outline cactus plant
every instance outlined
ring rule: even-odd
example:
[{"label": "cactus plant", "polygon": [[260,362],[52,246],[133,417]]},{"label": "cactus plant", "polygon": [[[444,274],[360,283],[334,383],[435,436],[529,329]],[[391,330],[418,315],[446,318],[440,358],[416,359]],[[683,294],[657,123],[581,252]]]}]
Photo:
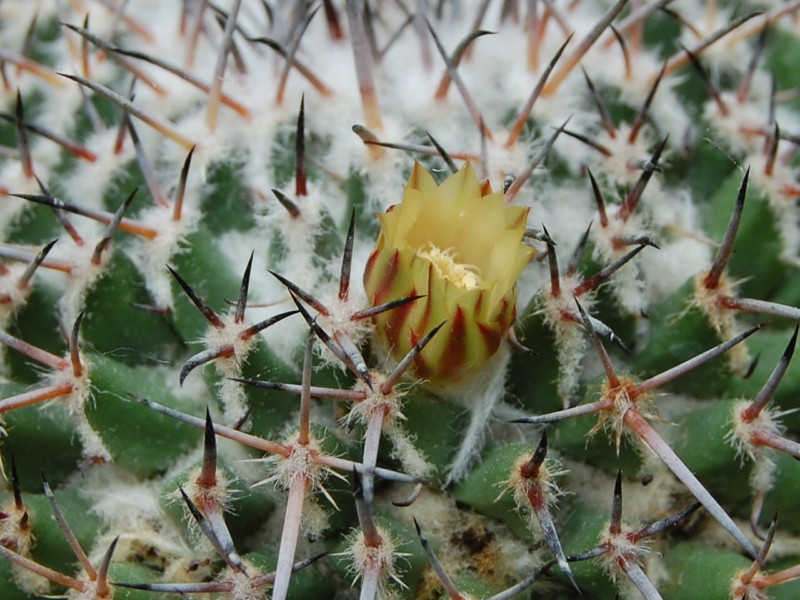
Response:
[{"label": "cactus plant", "polygon": [[800,522],[792,513],[800,494],[800,367],[792,360],[800,317],[797,57],[800,2],[452,0],[448,2],[306,1],[8,0],[0,4],[0,232],[0,326],[2,393],[0,400],[0,597],[139,598],[510,598],[514,597],[787,598],[798,595]]}]

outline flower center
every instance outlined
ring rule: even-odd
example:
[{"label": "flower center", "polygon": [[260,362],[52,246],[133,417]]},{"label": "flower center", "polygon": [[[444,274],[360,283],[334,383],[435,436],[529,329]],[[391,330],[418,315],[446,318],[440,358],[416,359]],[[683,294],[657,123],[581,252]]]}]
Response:
[{"label": "flower center", "polygon": [[456,261],[457,256],[454,248],[441,249],[429,241],[424,247],[420,248],[417,252],[417,256],[430,261],[434,265],[440,276],[448,279],[458,286],[471,290],[479,286],[481,279],[478,273],[478,267],[474,265],[463,264]]}]

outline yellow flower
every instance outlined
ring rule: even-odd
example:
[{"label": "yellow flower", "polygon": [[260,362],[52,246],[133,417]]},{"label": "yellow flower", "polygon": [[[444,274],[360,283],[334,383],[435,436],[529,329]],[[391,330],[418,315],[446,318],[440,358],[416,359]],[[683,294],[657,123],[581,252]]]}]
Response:
[{"label": "yellow flower", "polygon": [[415,375],[437,385],[454,382],[483,363],[496,352],[516,313],[516,280],[535,251],[522,243],[529,209],[506,205],[502,192],[493,193],[488,182],[481,185],[469,163],[439,186],[421,165],[415,164],[400,204],[392,206],[380,216],[381,228],[377,243],[365,269],[364,283],[368,299],[373,306],[410,295],[421,295],[425,297],[375,317],[376,336],[396,360],[402,359],[426,333],[443,321],[448,322],[415,360],[412,370]]}]

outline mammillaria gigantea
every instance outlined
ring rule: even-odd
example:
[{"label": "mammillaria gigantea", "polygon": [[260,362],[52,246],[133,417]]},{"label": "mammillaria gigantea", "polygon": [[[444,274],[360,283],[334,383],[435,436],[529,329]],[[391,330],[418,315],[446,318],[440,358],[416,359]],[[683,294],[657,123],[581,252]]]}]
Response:
[{"label": "mammillaria gigantea", "polygon": [[[477,597],[611,597],[782,598],[797,595],[798,540],[798,367],[792,362],[798,307],[797,59],[799,2],[467,0],[407,1],[8,0],[0,4],[0,230],[0,340],[3,344],[2,455],[7,484],[0,513],[0,596],[14,599],[54,593],[76,598],[163,598],[203,593],[216,598]],[[464,206],[436,214],[441,193],[455,189]],[[454,289],[475,303],[447,306]],[[399,248],[395,274],[385,248]]]}]

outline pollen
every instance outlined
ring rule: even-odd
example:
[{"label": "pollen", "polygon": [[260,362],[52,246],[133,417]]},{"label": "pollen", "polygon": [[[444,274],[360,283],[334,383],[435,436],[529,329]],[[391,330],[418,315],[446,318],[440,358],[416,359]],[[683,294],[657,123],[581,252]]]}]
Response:
[{"label": "pollen", "polygon": [[429,241],[428,243],[417,251],[417,256],[431,262],[437,270],[438,275],[449,280],[460,287],[469,290],[479,287],[482,280],[479,274],[479,267],[473,265],[456,262],[458,257],[454,248],[441,249]]}]

